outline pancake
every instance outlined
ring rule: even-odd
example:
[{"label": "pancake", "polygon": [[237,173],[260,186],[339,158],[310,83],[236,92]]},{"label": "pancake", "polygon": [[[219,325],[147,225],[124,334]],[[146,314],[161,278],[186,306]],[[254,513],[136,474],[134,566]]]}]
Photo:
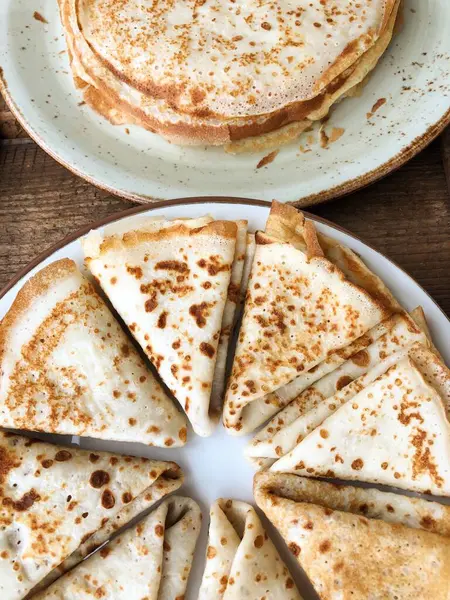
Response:
[{"label": "pancake", "polygon": [[248,149],[234,142],[279,131],[281,137],[272,136],[259,142],[259,146],[275,145],[298,134],[302,127],[291,127],[288,134],[284,127],[294,123],[308,124],[327,115],[330,106],[357,86],[375,66],[392,37],[400,0],[365,0],[357,4],[348,0],[339,4],[303,1],[294,8],[289,2],[236,2],[230,7],[214,0],[184,2],[163,0],[156,2],[133,0],[119,3],[105,0],[60,0],[61,14],[76,83],[85,87],[85,100],[114,123],[136,123],[159,133],[174,143],[225,145],[232,152]]}]

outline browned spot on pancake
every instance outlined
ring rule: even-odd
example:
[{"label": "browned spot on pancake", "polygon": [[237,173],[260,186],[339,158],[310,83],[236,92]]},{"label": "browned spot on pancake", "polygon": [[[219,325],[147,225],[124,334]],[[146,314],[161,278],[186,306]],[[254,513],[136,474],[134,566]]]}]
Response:
[{"label": "browned spot on pancake", "polygon": [[352,362],[357,365],[361,367],[366,367],[368,366],[370,362],[370,358],[369,354],[367,350],[362,350],[357,353],[351,357]]},{"label": "browned spot on pancake", "polygon": [[164,540],[163,543],[163,547],[164,551],[168,552],[171,551],[171,547],[168,541],[166,540]]},{"label": "browned spot on pancake", "polygon": [[351,465],[352,469],[356,470],[360,470],[362,469],[364,465],[364,461],[360,458],[358,458],[353,461]]},{"label": "browned spot on pancake", "polygon": [[172,343],[172,348],[176,350],[180,348],[181,344],[181,341],[180,340],[176,340],[176,341]]},{"label": "browned spot on pancake", "polygon": [[148,426],[147,433],[158,433],[160,432],[160,428],[154,425]]},{"label": "browned spot on pancake", "polygon": [[383,462],[381,465],[381,467],[384,471],[385,470],[388,468],[388,464],[387,462]]},{"label": "browned spot on pancake", "polygon": [[108,545],[104,547],[99,551],[99,555],[104,559],[109,555],[111,550],[110,549]]},{"label": "browned spot on pancake", "polygon": [[324,439],[328,438],[329,436],[329,432],[325,429],[321,429],[320,432],[320,436]]},{"label": "browned spot on pancake", "polygon": [[116,465],[119,461],[119,459],[118,458],[113,456],[114,457],[110,457],[109,461],[112,466]]},{"label": "browned spot on pancake", "polygon": [[344,566],[344,562],[342,561],[338,561],[333,567],[333,571],[336,572],[337,572],[341,571]]},{"label": "browned spot on pancake", "polygon": [[418,428],[416,434],[411,439],[412,444],[415,448],[415,453],[413,457],[413,480],[417,479],[421,474],[426,473],[429,475],[438,488],[441,488],[444,482],[443,478],[439,475],[437,467],[433,460],[430,450],[430,448],[427,444],[427,432]]},{"label": "browned spot on pancake", "polygon": [[200,345],[200,352],[206,356],[212,359],[214,357],[215,351],[213,347],[213,346],[206,342],[202,342]]},{"label": "browned spot on pancake", "polygon": [[336,454],[335,457],[335,461],[336,463],[339,462],[342,464],[344,464],[344,459],[338,454]]},{"label": "browned spot on pancake", "polygon": [[296,543],[292,542],[291,541],[288,545],[288,547],[290,551],[294,556],[298,557],[301,551],[301,549]]},{"label": "browned spot on pancake", "polygon": [[163,329],[166,327],[167,321],[167,317],[168,313],[165,311],[163,311],[160,315],[157,322],[157,327]]},{"label": "browned spot on pancake", "polygon": [[313,522],[309,520],[303,525],[304,529],[311,530],[314,528]]},{"label": "browned spot on pancake", "polygon": [[113,276],[110,280],[111,284],[113,285],[117,283],[117,277]]},{"label": "browned spot on pancake", "polygon": [[124,492],[122,495],[122,499],[123,503],[127,504],[128,503],[133,499],[132,494],[129,492]]},{"label": "browned spot on pancake", "polygon": [[[404,425],[409,425],[413,419],[415,419],[422,424],[424,421],[419,411],[417,409],[416,411],[407,413],[406,411],[410,409],[419,408],[419,402],[408,402],[407,400],[403,399],[400,405],[400,409],[397,419]],[[397,408],[396,406],[393,408]]]},{"label": "browned spot on pancake", "polygon": [[91,463],[95,463],[99,460],[100,456],[99,455],[94,453],[90,453],[89,458],[89,459]]},{"label": "browned spot on pancake", "polygon": [[45,459],[41,461],[42,467],[46,469],[50,468],[54,463],[54,461],[50,459]]},{"label": "browned spot on pancake", "polygon": [[151,312],[158,306],[157,299],[156,301],[157,294],[155,290],[152,294],[151,298],[146,301],[144,306],[146,312]]},{"label": "browned spot on pancake", "polygon": [[159,524],[155,526],[155,532],[158,537],[163,537],[164,533],[164,527],[160,524]]},{"label": "browned spot on pancake", "polygon": [[434,529],[436,525],[436,522],[434,518],[429,515],[423,516],[420,522],[421,526],[426,529]]},{"label": "browned spot on pancake", "polygon": [[349,376],[344,375],[339,378],[336,384],[336,390],[339,391],[348,385],[354,380]]},{"label": "browned spot on pancake", "polygon": [[90,485],[94,488],[98,489],[109,483],[110,479],[110,476],[106,471],[102,470],[97,470],[92,473],[90,479]]},{"label": "browned spot on pancake", "polygon": [[271,152],[262,158],[257,164],[256,168],[259,169],[273,162],[277,155],[279,151],[280,150],[276,150]]},{"label": "browned spot on pancake", "polygon": [[189,309],[189,314],[195,318],[197,326],[202,329],[206,324],[206,317],[209,316],[209,307],[213,305],[206,302],[203,302],[199,304],[193,304]]},{"label": "browned spot on pancake", "polygon": [[10,454],[4,447],[0,447],[0,483],[4,483],[9,472],[11,470],[18,467],[20,463],[13,454]]},{"label": "browned spot on pancake", "polygon": [[55,460],[59,462],[64,462],[70,460],[72,457],[72,453],[66,450],[60,450],[62,451],[58,451],[55,456]]},{"label": "browned spot on pancake", "polygon": [[128,421],[130,425],[131,426],[135,426],[137,422],[135,418],[130,417],[128,420]]},{"label": "browned spot on pancake", "polygon": [[190,94],[192,102],[195,105],[199,104],[203,101],[206,96],[206,95],[205,91],[198,87],[197,87],[190,90]]},{"label": "browned spot on pancake", "polygon": [[171,438],[167,438],[164,442],[164,445],[168,447],[172,446],[174,442],[175,441]]},{"label": "browned spot on pancake", "polygon": [[115,503],[115,499],[114,495],[111,490],[108,489],[103,492],[101,501],[102,505],[105,509],[111,509],[114,507]]},{"label": "browned spot on pancake", "polygon": [[210,289],[212,285],[211,282],[207,281],[203,283],[202,282],[202,287],[205,289]]},{"label": "browned spot on pancake", "polygon": [[388,504],[386,506],[387,511],[391,513],[394,513],[395,511],[392,505]]},{"label": "browned spot on pancake", "polygon": [[331,544],[329,540],[324,540],[319,546],[319,550],[321,553],[325,553],[329,551],[331,547]]},{"label": "browned spot on pancake", "polygon": [[264,542],[264,537],[261,535],[260,535],[256,537],[254,541],[254,545],[256,548],[260,548],[263,546]]},{"label": "browned spot on pancake", "polygon": [[273,28],[272,27],[269,22],[263,22],[260,27],[267,31],[269,31]]},{"label": "browned spot on pancake", "polygon": [[98,588],[97,588],[94,594],[95,598],[99,599],[104,597],[106,596],[106,592],[103,586]]},{"label": "browned spot on pancake", "polygon": [[36,10],[33,14],[33,18],[36,20],[45,24],[48,24],[48,21],[42,14],[37,11]]},{"label": "browned spot on pancake", "polygon": [[121,395],[121,392],[117,390],[114,390],[113,393],[114,398],[118,399]]},{"label": "browned spot on pancake", "polygon": [[179,273],[185,274],[189,273],[189,269],[187,263],[174,260],[168,260],[164,261],[161,261],[155,264],[155,270],[168,270],[175,271]]},{"label": "browned spot on pancake", "polygon": [[187,429],[184,427],[180,429],[179,433],[179,437],[181,441],[186,442],[187,438]]},{"label": "browned spot on pancake", "polygon": [[130,266],[128,264],[126,268],[128,273],[134,276],[138,280],[142,278],[143,274],[142,268],[138,266],[136,267]]},{"label": "browned spot on pancake", "polygon": [[205,268],[210,276],[214,276],[221,272],[228,271],[230,270],[230,265],[226,263],[224,264],[220,261],[220,256],[216,255],[212,255],[207,259],[200,259],[196,264],[201,268]]},{"label": "browned spot on pancake", "polygon": [[255,394],[257,391],[256,385],[254,381],[252,380],[248,380],[244,381],[244,384],[248,389],[250,393]]},{"label": "browned spot on pancake", "polygon": [[15,510],[19,512],[23,512],[29,509],[33,504],[41,499],[40,495],[36,491],[33,487],[29,492],[25,493],[20,500],[15,501],[7,497],[3,498],[2,504],[5,506],[10,506]]},{"label": "browned spot on pancake", "polygon": [[207,553],[207,558],[210,559],[214,558],[217,554],[217,553],[216,549],[212,546],[208,546]]}]

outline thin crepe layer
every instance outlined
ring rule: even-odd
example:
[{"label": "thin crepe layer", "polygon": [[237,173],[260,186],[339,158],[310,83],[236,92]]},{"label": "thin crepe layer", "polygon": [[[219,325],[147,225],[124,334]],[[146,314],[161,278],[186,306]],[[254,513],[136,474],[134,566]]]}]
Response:
[{"label": "thin crepe layer", "polygon": [[[258,233],[256,239],[257,243],[238,342],[225,402],[224,423],[231,434],[242,434],[252,430],[245,420],[261,423],[302,391],[303,379],[336,353],[338,354],[390,314],[391,310],[361,287],[352,283],[338,267],[324,257],[313,224],[295,211],[290,220],[302,247],[289,235],[286,241]],[[283,399],[284,388],[290,384],[294,385],[293,395],[288,395],[288,400]],[[369,284],[378,279],[366,269]],[[253,402],[255,414],[250,415]],[[276,394],[279,389],[281,398]]]},{"label": "thin crepe layer", "polygon": [[88,266],[136,339],[156,368],[162,379],[183,407],[195,431],[200,435],[210,435],[217,422],[217,416],[210,413],[210,400],[223,314],[226,302],[235,250],[237,231],[236,223],[228,221],[215,221],[199,227],[187,220],[156,229],[157,223],[152,229],[142,228],[99,239],[86,238],[83,245]]},{"label": "thin crepe layer", "polygon": [[287,568],[275,547],[265,531],[253,507],[243,502],[232,500],[218,499],[211,508],[210,515],[209,537],[204,574],[199,593],[199,600],[239,600],[243,598],[250,600],[259,600],[263,597],[267,600],[302,600]]},{"label": "thin crepe layer", "polygon": [[117,600],[172,600],[183,598],[185,593],[195,548],[201,525],[201,513],[197,504],[189,498],[175,496],[168,499],[136,525],[115,538],[45,590],[35,596],[36,600],[90,600],[94,598],[113,598]]},{"label": "thin crepe layer", "polygon": [[186,419],[163,390],[91,283],[82,275],[72,260],[62,259],[47,266],[30,279],[19,292],[10,309],[0,324],[0,426],[16,429],[93,437],[117,441],[130,441],[159,446],[183,446],[187,436]]},{"label": "thin crepe layer", "polygon": [[222,409],[225,387],[226,367],[230,338],[232,334],[236,319],[236,312],[238,307],[241,290],[241,285],[247,249],[247,220],[236,221],[237,229],[237,234],[234,258],[232,266],[227,298],[223,314],[221,329],[218,347],[210,402],[211,412],[216,413],[220,416]]},{"label": "thin crepe layer", "polygon": [[407,314],[395,314],[366,335],[373,342],[351,356],[337,368],[311,385],[274,417],[252,440],[246,449],[246,454],[259,468],[265,468],[290,451],[307,435],[322,423],[326,418],[378,376],[384,372],[402,356],[406,355],[408,349],[414,344],[428,345],[427,335],[419,329]]},{"label": "thin crepe layer", "polygon": [[289,548],[308,575],[322,600],[409,600],[413,598],[429,598],[435,600],[448,600],[450,591],[450,507],[427,501],[373,490],[337,485],[290,475],[265,472],[256,475],[254,489],[257,504],[280,532]]},{"label": "thin crepe layer", "polygon": [[291,451],[280,459],[270,469],[274,471],[373,482],[420,492],[444,496],[450,496],[450,371],[432,352],[419,345],[413,347],[382,374],[377,373],[377,378],[350,395],[346,402],[326,419]]},{"label": "thin crepe layer", "polygon": [[70,567],[87,554],[90,543],[103,543],[114,528],[114,522],[125,523],[133,516],[135,498],[140,508],[148,508],[167,493],[179,487],[183,479],[180,468],[174,463],[164,462],[100,452],[83,451],[73,447],[66,448],[11,434],[0,432],[0,593],[2,600],[19,600],[69,557]]}]

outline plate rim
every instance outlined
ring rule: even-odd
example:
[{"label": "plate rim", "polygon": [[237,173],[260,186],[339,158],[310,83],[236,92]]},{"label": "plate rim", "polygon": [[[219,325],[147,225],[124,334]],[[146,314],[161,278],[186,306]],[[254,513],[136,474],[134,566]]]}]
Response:
[{"label": "plate rim", "polygon": [[[364,188],[394,172],[418,154],[443,132],[450,123],[450,107],[440,118],[437,122],[429,126],[423,134],[418,136],[398,153],[375,168],[345,182],[321,191],[288,202],[293,204],[313,205],[342,197]],[[102,190],[122,198],[144,204],[163,201],[171,201],[171,198],[162,198],[150,195],[136,193],[115,187],[87,174],[60,156],[36,131],[16,104],[10,91],[3,70],[0,65],[0,93],[3,97],[9,109],[30,138],[52,158],[58,163],[75,175]]]},{"label": "plate rim", "polygon": [[[62,238],[57,242],[45,249],[18,271],[13,276],[0,290],[0,300],[33,269],[56,252],[85,235],[91,230],[95,230],[106,225],[140,213],[157,210],[170,207],[205,204],[238,204],[252,207],[256,206],[270,208],[271,202],[264,200],[222,196],[197,196],[179,198],[171,200],[163,200],[150,204],[139,204],[133,207],[118,211],[75,230]],[[407,277],[425,294],[447,321],[450,327],[450,318],[428,291],[423,288],[403,267],[360,237],[343,227],[327,219],[312,214],[307,211],[302,210],[303,214],[309,219],[328,226],[349,236],[362,244],[389,262]]]}]

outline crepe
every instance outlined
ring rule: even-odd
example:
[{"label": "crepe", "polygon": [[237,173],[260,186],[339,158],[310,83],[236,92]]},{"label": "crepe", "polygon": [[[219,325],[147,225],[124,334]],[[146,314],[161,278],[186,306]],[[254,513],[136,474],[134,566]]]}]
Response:
[{"label": "crepe", "polygon": [[450,593],[450,507],[424,500],[383,492],[310,480],[292,475],[266,473],[256,474],[254,488],[256,502],[280,532],[289,548],[308,575],[321,600],[407,600],[414,599],[448,600]]},{"label": "crepe", "polygon": [[0,325],[0,426],[18,429],[85,436],[118,441],[130,441],[165,447],[184,445],[187,436],[186,419],[163,390],[92,285],[80,272],[73,260],[63,259],[50,264],[36,274],[23,286]]},{"label": "crepe", "polygon": [[199,593],[198,600],[261,600],[301,600],[301,597],[289,572],[272,542],[265,531],[253,507],[243,502],[232,500],[218,499],[211,508],[210,515],[209,537],[204,574]]},{"label": "crepe", "polygon": [[414,491],[443,496],[450,496],[450,370],[429,350],[419,345],[411,348],[405,356],[401,356],[387,364],[384,372],[355,388],[347,396],[346,402],[327,418],[292,450],[273,465],[270,470],[307,475],[333,477],[384,484]]},{"label": "crepe", "polygon": [[427,335],[419,329],[407,314],[395,314],[372,330],[366,337],[371,343],[353,355],[333,371],[314,383],[283,409],[260,431],[254,437],[246,449],[246,455],[259,468],[268,467],[295,447],[307,435],[316,428],[330,415],[361,389],[374,380],[407,353],[414,344],[429,345]]},{"label": "crepe", "polygon": [[[309,386],[367,344],[361,337],[391,314],[395,305],[385,285],[347,248],[346,259],[341,261],[344,271],[325,256],[312,222],[307,220],[292,207],[284,209],[274,202],[268,222],[269,230],[278,233],[279,238],[258,232],[256,236],[256,247],[238,341],[224,406],[224,423],[230,434],[243,434],[252,431]],[[280,217],[281,210],[287,210],[288,228]],[[274,221],[279,223],[278,228],[273,226]],[[356,259],[350,264],[350,256]]]},{"label": "crepe", "polygon": [[201,513],[197,504],[189,498],[174,496],[166,500],[136,525],[122,533],[54,583],[46,590],[34,596],[35,600],[77,600],[97,598],[113,598],[117,600],[141,600],[145,598],[152,600],[172,600],[184,598],[195,548],[201,525]]},{"label": "crepe", "polygon": [[83,243],[87,266],[96,278],[120,315],[157,370],[161,378],[183,407],[196,433],[203,436],[211,434],[217,422],[217,415],[211,411],[210,400],[223,314],[227,299],[238,228],[234,221],[216,221],[198,226],[195,220],[156,223],[150,228],[146,227],[103,238],[97,234],[92,238],[87,237]]},{"label": "crepe", "polygon": [[293,10],[290,2],[280,2],[275,9],[254,1],[237,3],[231,10],[214,0],[199,5],[194,2],[170,2],[130,1],[117,12],[115,3],[110,0],[60,0],[61,15],[76,85],[83,88],[85,101],[113,123],[135,123],[160,134],[175,143],[226,145],[229,151],[240,151],[248,140],[248,150],[261,149],[288,141],[315,120],[323,118],[333,104],[350,93],[373,70],[392,37],[400,0],[365,0],[357,4],[347,0],[334,10],[317,0],[309,3],[303,2]]},{"label": "crepe", "polygon": [[142,509],[150,507],[158,500],[181,485],[184,477],[176,463],[164,462],[100,452],[92,452],[58,446],[7,433],[0,433],[0,597],[4,600],[21,600],[25,595],[64,561],[69,559],[56,576],[85,556],[95,547],[105,542],[116,526],[126,523],[135,513],[135,503]]},{"label": "crepe", "polygon": [[213,414],[216,413],[217,419],[221,414],[225,388],[226,369],[230,338],[232,334],[236,319],[236,312],[239,304],[244,267],[247,251],[247,221],[236,221],[237,229],[237,233],[234,260],[232,265],[227,297],[223,314],[219,341],[210,401],[210,409]]}]

